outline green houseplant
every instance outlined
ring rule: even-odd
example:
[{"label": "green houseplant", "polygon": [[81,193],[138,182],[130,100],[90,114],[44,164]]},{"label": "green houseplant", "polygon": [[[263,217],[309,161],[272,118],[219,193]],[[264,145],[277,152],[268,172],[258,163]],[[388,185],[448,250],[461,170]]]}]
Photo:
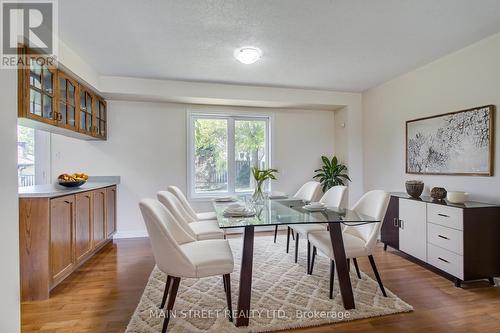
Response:
[{"label": "green houseplant", "polygon": [[263,202],[264,198],[264,195],[262,190],[262,186],[266,180],[270,179],[271,180],[275,180],[277,179],[275,173],[279,173],[277,169],[265,169],[261,170],[256,167],[252,167],[252,173],[256,183],[255,189],[252,198],[255,203]]},{"label": "green houseplant", "polygon": [[331,160],[327,157],[323,156],[321,157],[323,164],[322,168],[313,171],[317,174],[312,178],[317,180],[321,183],[323,192],[325,192],[334,186],[341,185],[345,185],[345,181],[352,181],[347,174],[347,167],[343,164],[339,163],[337,158],[335,155]]}]

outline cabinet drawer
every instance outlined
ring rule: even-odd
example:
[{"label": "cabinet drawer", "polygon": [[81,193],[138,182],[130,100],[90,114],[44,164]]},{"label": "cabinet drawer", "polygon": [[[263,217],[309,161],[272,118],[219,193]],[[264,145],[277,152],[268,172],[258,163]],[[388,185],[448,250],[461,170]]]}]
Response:
[{"label": "cabinet drawer", "polygon": [[459,230],[454,229],[445,227],[431,223],[428,223],[427,228],[428,236],[427,238],[428,242],[432,244],[448,250],[460,255],[463,255],[463,232]]},{"label": "cabinet drawer", "polygon": [[463,280],[463,257],[457,254],[447,250],[441,248],[431,244],[428,244],[428,253],[427,251],[428,258],[427,262],[429,264]]},{"label": "cabinet drawer", "polygon": [[429,222],[456,229],[463,230],[463,210],[460,208],[449,207],[441,205],[435,204],[427,204],[427,218],[428,222]]}]

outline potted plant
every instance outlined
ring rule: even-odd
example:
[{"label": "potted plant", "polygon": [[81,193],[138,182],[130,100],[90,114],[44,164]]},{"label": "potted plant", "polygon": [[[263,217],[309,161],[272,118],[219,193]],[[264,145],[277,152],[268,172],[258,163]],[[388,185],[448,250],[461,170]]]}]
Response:
[{"label": "potted plant", "polygon": [[347,174],[347,167],[343,164],[339,163],[337,158],[335,155],[331,160],[327,157],[323,156],[321,157],[323,164],[322,168],[314,170],[316,174],[312,179],[317,179],[321,183],[323,192],[325,192],[334,186],[340,185],[344,185],[346,181],[352,181]]},{"label": "potted plant", "polygon": [[252,173],[256,183],[255,189],[252,198],[254,202],[259,203],[263,202],[264,198],[264,194],[262,190],[262,186],[266,180],[271,179],[271,180],[275,180],[277,179],[275,175],[275,173],[279,173],[277,169],[265,169],[261,170],[256,167],[252,167]]}]

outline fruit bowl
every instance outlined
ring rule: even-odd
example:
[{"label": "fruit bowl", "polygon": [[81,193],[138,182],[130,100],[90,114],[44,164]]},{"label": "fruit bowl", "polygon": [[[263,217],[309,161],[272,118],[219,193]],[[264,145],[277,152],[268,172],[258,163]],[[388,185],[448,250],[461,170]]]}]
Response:
[{"label": "fruit bowl", "polygon": [[70,188],[76,188],[81,186],[87,182],[88,178],[87,174],[82,173],[76,173],[72,174],[63,174],[58,177],[58,181],[59,185]]},{"label": "fruit bowl", "polygon": [[87,182],[85,180],[75,181],[68,181],[60,180],[58,181],[59,185],[69,188],[76,188],[81,186]]}]

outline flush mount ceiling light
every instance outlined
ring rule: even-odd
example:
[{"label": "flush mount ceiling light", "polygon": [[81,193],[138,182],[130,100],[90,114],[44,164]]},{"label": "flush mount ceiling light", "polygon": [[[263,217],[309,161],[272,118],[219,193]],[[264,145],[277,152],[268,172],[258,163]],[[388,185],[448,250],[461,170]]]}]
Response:
[{"label": "flush mount ceiling light", "polygon": [[259,60],[262,56],[262,52],[259,48],[248,46],[244,47],[242,47],[235,50],[234,53],[234,57],[239,61],[244,64],[252,64]]}]

